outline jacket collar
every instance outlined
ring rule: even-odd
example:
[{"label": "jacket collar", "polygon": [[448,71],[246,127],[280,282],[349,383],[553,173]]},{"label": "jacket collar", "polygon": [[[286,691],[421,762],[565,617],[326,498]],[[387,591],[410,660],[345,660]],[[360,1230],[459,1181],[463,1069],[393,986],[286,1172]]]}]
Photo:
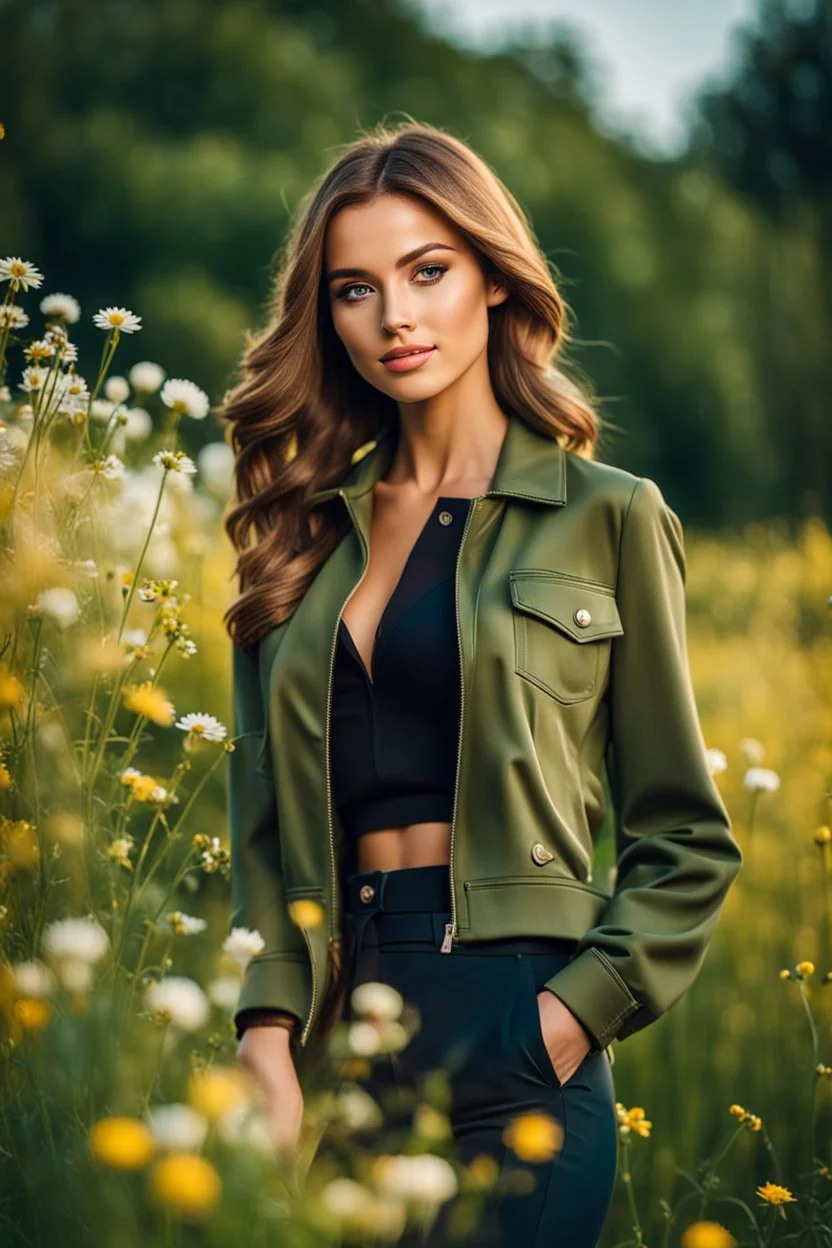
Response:
[{"label": "jacket collar", "polygon": [[[539,433],[520,417],[510,412],[508,427],[501,446],[491,487],[486,494],[514,497],[550,504],[562,505],[566,503],[566,454],[558,442],[546,435]],[[341,483],[312,493],[307,500],[308,507],[322,502],[340,493],[354,499],[367,493],[382,476],[392,461],[396,446],[392,425],[386,425],[375,438],[358,449],[354,454],[350,469]]]}]

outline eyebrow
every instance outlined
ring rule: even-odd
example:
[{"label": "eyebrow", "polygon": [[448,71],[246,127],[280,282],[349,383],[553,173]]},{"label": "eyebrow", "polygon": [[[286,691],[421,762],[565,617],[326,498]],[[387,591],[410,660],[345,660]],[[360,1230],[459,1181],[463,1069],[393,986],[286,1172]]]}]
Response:
[{"label": "eyebrow", "polygon": [[[431,242],[416,248],[399,258],[395,265],[396,269],[400,269],[428,251],[438,249],[456,251],[455,247],[437,242]],[[338,268],[330,271],[327,275],[327,282],[343,277],[372,277],[373,275],[370,271],[358,268]]]}]

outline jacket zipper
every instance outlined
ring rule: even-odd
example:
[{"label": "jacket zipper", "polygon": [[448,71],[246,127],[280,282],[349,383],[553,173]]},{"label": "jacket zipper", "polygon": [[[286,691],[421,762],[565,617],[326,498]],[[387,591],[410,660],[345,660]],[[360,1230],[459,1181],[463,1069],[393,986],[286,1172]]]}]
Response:
[{"label": "jacket zipper", "polygon": [[454,843],[462,746],[462,736],[465,704],[464,683],[464,669],[461,631],[459,619],[459,571],[464,540],[474,514],[477,502],[487,494],[472,499],[458,549],[455,571],[455,609],[460,670],[460,719],[453,806],[450,836],[449,873],[451,912],[451,920],[445,924],[443,939],[440,948],[440,953],[451,953],[457,930],[457,918],[454,882]]},{"label": "jacket zipper", "polygon": [[[337,870],[336,866],[331,794],[330,749],[331,704],[334,661],[340,624],[344,609],[366,573],[369,561],[369,552],[347,497],[340,488],[337,494],[342,497],[353,523],[360,535],[364,552],[364,566],[360,576],[340,608],[333,634],[329,666],[325,726],[325,767],[330,874],[329,878],[330,898],[330,920],[328,936],[328,948],[337,939],[339,930],[338,902],[336,884]],[[301,1036],[301,1044],[305,1045],[314,1020],[317,994],[317,980],[311,944],[307,936],[313,979],[310,1011]]]}]

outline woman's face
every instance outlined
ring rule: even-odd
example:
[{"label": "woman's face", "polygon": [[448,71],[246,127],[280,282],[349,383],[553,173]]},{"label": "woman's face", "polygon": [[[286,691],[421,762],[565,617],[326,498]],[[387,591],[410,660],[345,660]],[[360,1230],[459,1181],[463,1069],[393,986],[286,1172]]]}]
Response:
[{"label": "woman's face", "polygon": [[[359,375],[400,403],[425,401],[452,385],[479,360],[487,369],[488,308],[504,301],[508,292],[495,281],[486,279],[477,255],[463,237],[439,215],[410,196],[383,194],[370,203],[342,208],[329,222],[325,246],[325,272],[334,327]],[[398,366],[383,362],[382,357],[393,348],[418,346],[429,349]]]}]

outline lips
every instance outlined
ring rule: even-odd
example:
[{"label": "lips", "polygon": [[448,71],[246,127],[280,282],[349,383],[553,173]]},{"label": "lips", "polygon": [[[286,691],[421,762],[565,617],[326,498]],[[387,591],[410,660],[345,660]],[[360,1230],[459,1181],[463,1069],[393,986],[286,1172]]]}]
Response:
[{"label": "lips", "polygon": [[422,348],[411,348],[383,357],[381,362],[391,371],[400,372],[409,371],[420,366],[433,355],[435,348],[431,346]]}]

